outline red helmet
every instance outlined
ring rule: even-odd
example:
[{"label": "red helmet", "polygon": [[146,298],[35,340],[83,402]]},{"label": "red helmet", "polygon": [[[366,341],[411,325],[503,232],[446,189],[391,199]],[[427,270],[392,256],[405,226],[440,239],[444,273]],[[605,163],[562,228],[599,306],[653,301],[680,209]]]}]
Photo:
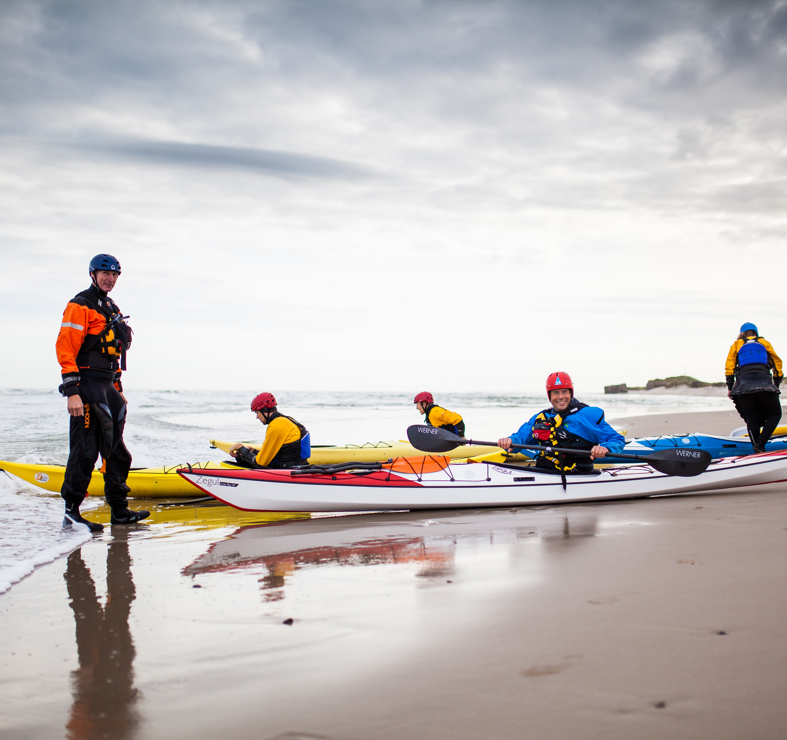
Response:
[{"label": "red helmet", "polygon": [[275,397],[270,393],[265,392],[256,396],[251,403],[251,410],[255,412],[265,409],[274,409],[278,406]]},{"label": "red helmet", "polygon": [[421,392],[415,396],[413,403],[421,403],[432,404],[434,403],[434,399],[431,393],[427,392]]},{"label": "red helmet", "polygon": [[548,376],[546,383],[546,389],[548,398],[551,391],[553,390],[566,388],[570,390],[573,398],[574,387],[570,376],[564,372],[554,372]]}]

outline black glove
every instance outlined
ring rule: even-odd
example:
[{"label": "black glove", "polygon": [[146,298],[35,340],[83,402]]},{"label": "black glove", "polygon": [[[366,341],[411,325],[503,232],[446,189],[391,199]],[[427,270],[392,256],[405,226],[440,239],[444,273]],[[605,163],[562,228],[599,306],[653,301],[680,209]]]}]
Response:
[{"label": "black glove", "polygon": [[256,463],[256,456],[257,452],[242,445],[236,452],[236,461],[245,466],[252,468],[257,468],[261,467]]}]

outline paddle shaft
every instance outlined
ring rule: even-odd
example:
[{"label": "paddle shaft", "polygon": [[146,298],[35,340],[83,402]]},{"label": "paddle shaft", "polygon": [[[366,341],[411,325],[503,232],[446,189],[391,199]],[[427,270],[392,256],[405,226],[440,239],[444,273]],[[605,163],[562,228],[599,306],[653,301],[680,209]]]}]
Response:
[{"label": "paddle shaft", "polygon": [[[591,450],[535,445],[520,445],[512,444],[510,449],[523,449],[535,451],[552,453],[553,452],[591,457]],[[498,446],[497,443],[492,442],[463,439],[459,444],[488,446],[486,445]],[[643,459],[641,456],[629,454],[617,453],[611,453],[615,457],[633,459],[638,460]]]}]

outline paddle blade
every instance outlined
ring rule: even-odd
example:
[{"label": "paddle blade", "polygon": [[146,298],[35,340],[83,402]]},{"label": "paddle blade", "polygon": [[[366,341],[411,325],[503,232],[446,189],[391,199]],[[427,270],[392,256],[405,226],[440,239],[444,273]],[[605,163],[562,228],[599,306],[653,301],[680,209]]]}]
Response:
[{"label": "paddle blade", "polygon": [[641,460],[660,472],[670,475],[685,477],[695,476],[705,472],[712,460],[712,455],[706,450],[672,448],[657,451],[646,456],[640,456]]},{"label": "paddle blade", "polygon": [[464,439],[448,431],[427,425],[414,425],[407,428],[407,436],[410,443],[417,449],[425,452],[434,453],[438,453],[447,452],[466,443]]}]

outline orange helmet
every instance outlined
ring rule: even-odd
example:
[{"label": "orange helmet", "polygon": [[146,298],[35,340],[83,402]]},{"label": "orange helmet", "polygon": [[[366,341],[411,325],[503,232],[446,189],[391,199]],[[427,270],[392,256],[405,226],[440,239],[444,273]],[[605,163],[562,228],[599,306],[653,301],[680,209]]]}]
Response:
[{"label": "orange helmet", "polygon": [[417,404],[422,402],[427,404],[433,404],[434,400],[433,395],[429,392],[421,392],[415,396],[413,403]]},{"label": "orange helmet", "polygon": [[570,390],[573,398],[574,389],[572,381],[569,375],[564,372],[554,372],[549,375],[546,382],[546,389],[548,398],[551,391],[553,390],[566,388]]},{"label": "orange helmet", "polygon": [[266,409],[274,409],[278,406],[275,397],[270,393],[265,392],[256,396],[251,403],[251,411],[257,412]]}]

